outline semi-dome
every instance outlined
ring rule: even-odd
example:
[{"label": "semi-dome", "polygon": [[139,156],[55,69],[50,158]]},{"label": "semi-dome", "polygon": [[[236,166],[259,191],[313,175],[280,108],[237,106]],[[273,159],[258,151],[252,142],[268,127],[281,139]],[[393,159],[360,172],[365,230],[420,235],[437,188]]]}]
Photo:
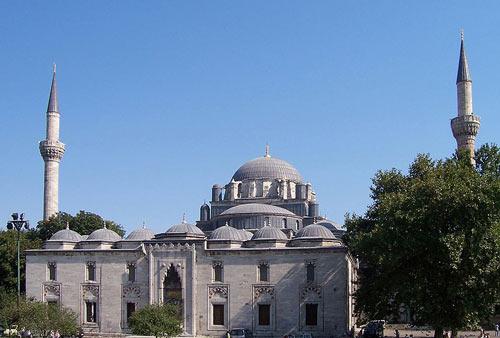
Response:
[{"label": "semi-dome", "polygon": [[87,237],[85,241],[96,241],[111,242],[118,241],[122,239],[117,233],[112,230],[106,228],[102,228],[94,231]]},{"label": "semi-dome", "polygon": [[336,238],[332,232],[325,227],[319,224],[311,224],[307,226],[306,226],[297,232],[296,237],[298,239],[300,238],[305,239],[315,238],[328,239],[336,239]]},{"label": "semi-dome", "polygon": [[287,238],[285,234],[278,228],[266,226],[265,226],[255,232],[252,237],[251,240],[287,240]]},{"label": "semi-dome", "polygon": [[257,158],[249,161],[242,165],[233,175],[232,179],[236,181],[263,179],[284,179],[296,182],[302,182],[302,178],[299,172],[292,165],[285,161],[277,158],[272,157],[267,155],[267,156]]},{"label": "semi-dome", "polygon": [[325,227],[332,232],[336,230],[341,230],[341,225],[333,221],[326,219],[314,223],[321,225]]},{"label": "semi-dome", "polygon": [[66,228],[58,231],[53,235],[51,237],[48,241],[55,241],[74,242],[78,242],[82,240],[82,236],[78,233],[77,232],[72,230],[67,227]]},{"label": "semi-dome", "polygon": [[290,211],[286,209],[272,205],[255,203],[246,203],[248,204],[243,204],[232,207],[219,214],[225,216],[231,215],[250,214],[279,215],[290,216],[295,217],[296,215]]},{"label": "semi-dome", "polygon": [[153,238],[155,234],[149,229],[144,226],[142,228],[134,230],[127,236],[126,240],[133,241],[140,241],[149,240]]},{"label": "semi-dome", "polygon": [[226,224],[225,226],[220,227],[216,229],[210,234],[209,239],[210,240],[226,240],[239,241],[243,241],[243,233],[239,230]]},{"label": "semi-dome", "polygon": [[192,224],[190,224],[186,222],[182,222],[182,223],[174,225],[168,229],[165,233],[166,234],[170,235],[191,234],[200,235],[204,235],[203,231],[196,226]]}]

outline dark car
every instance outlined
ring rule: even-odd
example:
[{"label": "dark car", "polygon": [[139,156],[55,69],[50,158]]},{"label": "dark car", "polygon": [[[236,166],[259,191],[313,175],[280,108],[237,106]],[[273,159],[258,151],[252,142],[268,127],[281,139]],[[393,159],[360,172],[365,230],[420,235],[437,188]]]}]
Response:
[{"label": "dark car", "polygon": [[231,338],[253,338],[253,336],[252,332],[248,329],[242,328],[234,328],[227,332],[227,336]]},{"label": "dark car", "polygon": [[384,336],[384,331],[385,321],[383,320],[375,320],[368,322],[364,327],[362,333],[362,337],[365,338],[380,338]]}]

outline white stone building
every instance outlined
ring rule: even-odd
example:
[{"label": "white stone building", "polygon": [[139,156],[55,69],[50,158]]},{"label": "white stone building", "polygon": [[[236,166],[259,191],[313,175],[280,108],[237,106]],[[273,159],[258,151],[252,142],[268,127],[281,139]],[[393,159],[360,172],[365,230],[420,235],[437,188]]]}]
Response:
[{"label": "white stone building", "polygon": [[[79,234],[68,228],[58,231],[38,250],[27,250],[26,255],[26,296],[68,307],[77,313],[80,324],[88,332],[129,333],[128,319],[133,312],[147,304],[168,302],[178,304],[183,317],[183,335],[222,337],[231,328],[248,328],[258,337],[280,337],[290,333],[311,332],[316,337],[343,336],[353,324],[352,287],[356,269],[353,260],[340,240],[343,232],[336,224],[319,216],[319,205],[311,185],[304,183],[298,171],[287,162],[271,157],[267,147],[265,156],[248,162],[239,168],[225,187],[213,185],[211,205],[202,205],[197,226],[184,221],[157,235],[144,227],[134,231],[123,239],[110,229],[103,228],[88,234]],[[45,163],[44,220],[58,212],[58,180],[59,162],[64,152],[64,146],[59,140],[59,114],[54,70],[47,116],[47,139],[39,144]]]}]

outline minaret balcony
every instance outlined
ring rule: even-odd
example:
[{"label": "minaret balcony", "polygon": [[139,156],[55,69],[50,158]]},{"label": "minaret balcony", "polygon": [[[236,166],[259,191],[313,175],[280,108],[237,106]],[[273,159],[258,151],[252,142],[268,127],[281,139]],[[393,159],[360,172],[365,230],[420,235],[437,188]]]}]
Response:
[{"label": "minaret balcony", "polygon": [[39,145],[40,153],[44,160],[53,160],[60,161],[62,158],[64,154],[65,150],[65,145],[61,142],[57,140],[44,140],[39,143]]},{"label": "minaret balcony", "polygon": [[480,125],[480,120],[479,116],[475,115],[463,115],[453,118],[451,121],[451,126],[453,133],[454,137],[465,135],[469,135],[474,136],[478,133]]}]

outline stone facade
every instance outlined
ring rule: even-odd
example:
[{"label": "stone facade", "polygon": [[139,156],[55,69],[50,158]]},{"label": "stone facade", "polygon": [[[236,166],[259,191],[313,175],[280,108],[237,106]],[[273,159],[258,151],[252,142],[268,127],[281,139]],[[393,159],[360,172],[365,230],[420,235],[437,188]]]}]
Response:
[{"label": "stone facade", "polygon": [[[210,249],[209,239],[171,242],[153,240],[131,249],[87,250],[83,249],[57,250],[52,249],[32,250],[27,252],[27,295],[46,301],[57,302],[74,310],[79,316],[80,324],[88,331],[113,332],[128,332],[127,315],[127,303],[133,303],[135,310],[147,304],[164,302],[167,290],[163,285],[169,269],[174,268],[180,277],[184,335],[222,337],[229,328],[242,327],[251,329],[256,336],[281,336],[294,332],[311,332],[318,337],[342,336],[353,323],[352,310],[351,283],[354,273],[352,260],[343,245],[300,248],[291,247],[259,249],[243,248]],[[306,304],[317,304],[318,308],[316,325],[308,326],[305,321]],[[258,304],[270,304],[270,321],[268,325],[259,325]],[[213,304],[224,305],[224,319],[222,325],[214,325]],[[96,302],[96,322],[87,321],[86,301]],[[262,281],[259,275],[259,267],[262,263],[268,267],[269,279]],[[56,281],[49,280],[49,264],[55,265],[57,270]],[[314,280],[307,280],[307,264],[314,264]],[[89,280],[87,269],[88,263],[95,266],[95,276],[93,281]],[[222,268],[222,278],[215,280],[214,264]],[[132,261],[135,268],[135,280],[129,280],[129,266]]]}]

